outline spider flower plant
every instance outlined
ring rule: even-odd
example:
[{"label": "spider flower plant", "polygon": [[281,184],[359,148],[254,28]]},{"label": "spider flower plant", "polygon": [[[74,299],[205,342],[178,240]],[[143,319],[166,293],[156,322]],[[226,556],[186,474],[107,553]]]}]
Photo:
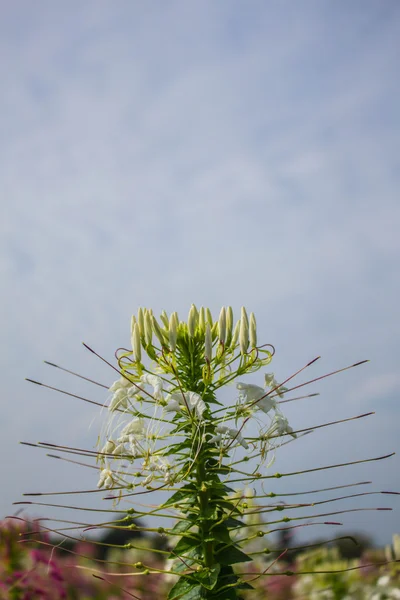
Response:
[{"label": "spider flower plant", "polygon": [[[222,308],[216,321],[209,310],[192,305],[186,320],[181,320],[176,311],[169,315],[164,310],[158,320],[151,309],[140,308],[131,321],[131,343],[129,348],[116,350],[116,363],[107,363],[119,374],[108,390],[108,404],[102,407],[104,419],[96,451],[59,447],[63,451],[89,457],[97,468],[97,490],[104,491],[106,500],[122,503],[125,499],[136,506],[127,508],[125,517],[99,524],[104,528],[151,532],[166,539],[169,545],[168,550],[158,550],[168,561],[156,567],[139,562],[130,566],[135,575],[143,577],[162,572],[174,576],[174,584],[169,592],[169,600],[193,600],[197,598],[233,600],[252,588],[252,582],[269,574],[270,563],[262,570],[252,571],[251,562],[272,552],[269,548],[247,552],[252,542],[284,527],[300,527],[302,523],[339,524],[326,518],[346,511],[327,511],[314,515],[289,516],[293,509],[303,510],[320,503],[284,504],[273,499],[280,495],[270,492],[248,494],[248,488],[265,488],[267,480],[387,458],[382,457],[312,468],[300,472],[271,474],[269,470],[278,449],[315,429],[367,416],[372,412],[296,431],[282,410],[283,403],[305,397],[289,394],[312,382],[367,362],[363,361],[300,384],[293,385],[294,377],[315,363],[318,357],[309,362],[295,373],[279,382],[269,368],[275,351],[272,345],[259,345],[255,315],[243,308],[236,323],[231,306]],[[132,522],[132,517],[144,517],[157,522],[155,527],[145,527]],[[142,500],[155,492],[160,501],[145,508]],[[259,386],[248,382],[247,376],[257,371]],[[228,405],[222,398],[228,392],[232,399]],[[284,555],[285,548],[276,550],[278,558]],[[344,497],[340,496],[319,503],[334,502]],[[328,488],[333,490],[366,482]],[[268,524],[259,518],[268,513]],[[230,385],[224,395],[219,392]]]}]

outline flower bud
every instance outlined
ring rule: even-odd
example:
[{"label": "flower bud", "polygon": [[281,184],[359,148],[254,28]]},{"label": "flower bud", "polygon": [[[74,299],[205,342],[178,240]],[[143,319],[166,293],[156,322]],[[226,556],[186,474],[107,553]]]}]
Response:
[{"label": "flower bud", "polygon": [[199,311],[199,318],[198,327],[201,334],[202,332],[202,335],[205,331],[205,320],[206,322],[205,315],[205,310],[203,306],[202,306]]},{"label": "flower bud", "polygon": [[222,344],[224,344],[226,337],[226,311],[225,307],[222,307],[220,312],[218,324],[218,331],[219,339]]},{"label": "flower bud", "polygon": [[178,324],[177,322],[176,313],[172,313],[170,317],[169,324],[169,341],[170,349],[173,353],[174,352],[176,348],[177,334],[177,328]]},{"label": "flower bud", "polygon": [[161,329],[155,317],[153,316],[152,315],[152,320],[153,330],[156,336],[160,342],[163,347],[165,344],[165,342],[163,334]]},{"label": "flower bud", "polygon": [[206,319],[208,323],[209,323],[211,328],[213,327],[213,320],[211,312],[209,308],[206,308]]},{"label": "flower bud", "polygon": [[256,348],[257,344],[257,343],[256,320],[253,312],[250,315],[250,347],[252,348]]},{"label": "flower bud", "polygon": [[145,336],[146,345],[151,345],[152,343],[152,320],[150,312],[146,310],[145,312],[144,319],[144,338]]},{"label": "flower bud", "polygon": [[246,354],[249,344],[249,328],[248,319],[246,311],[244,307],[242,307],[241,312],[240,331],[239,335],[240,349],[242,355]]},{"label": "flower bud", "polygon": [[160,318],[165,328],[168,330],[169,326],[169,323],[168,316],[165,310],[163,310],[160,316]]},{"label": "flower bud", "polygon": [[133,335],[134,326],[136,322],[136,317],[133,315],[132,314],[131,321],[131,335]]},{"label": "flower bud", "polygon": [[139,327],[139,331],[140,335],[144,337],[145,328],[144,327],[144,313],[142,308],[139,308],[138,311],[138,319],[137,319]]},{"label": "flower bud", "polygon": [[192,304],[188,317],[188,332],[190,337],[194,337],[195,330],[197,323],[198,317],[198,313],[196,308],[194,304]]},{"label": "flower bud", "polygon": [[138,323],[135,323],[132,338],[132,346],[136,362],[140,362],[141,360],[141,346],[140,333],[140,329]]},{"label": "flower bud", "polygon": [[212,340],[210,324],[207,322],[206,326],[205,335],[205,357],[210,363],[212,359]]},{"label": "flower bud", "polygon": [[230,347],[232,350],[236,347],[239,336],[241,322],[240,319],[239,319],[236,324],[233,334]]},{"label": "flower bud", "polygon": [[228,306],[226,310],[226,345],[229,346],[231,342],[232,337],[233,317],[233,311],[231,306]]}]

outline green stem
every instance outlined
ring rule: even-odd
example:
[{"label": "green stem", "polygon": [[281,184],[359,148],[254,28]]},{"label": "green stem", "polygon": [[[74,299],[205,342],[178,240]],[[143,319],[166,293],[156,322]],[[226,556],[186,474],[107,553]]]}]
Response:
[{"label": "green stem", "polygon": [[214,541],[206,541],[209,536],[210,529],[212,524],[211,520],[206,518],[209,505],[209,491],[204,488],[205,474],[205,468],[203,462],[200,460],[197,469],[197,474],[198,492],[200,508],[200,515],[199,532],[202,540],[202,544],[204,559],[204,563],[206,567],[211,567],[214,563]]}]

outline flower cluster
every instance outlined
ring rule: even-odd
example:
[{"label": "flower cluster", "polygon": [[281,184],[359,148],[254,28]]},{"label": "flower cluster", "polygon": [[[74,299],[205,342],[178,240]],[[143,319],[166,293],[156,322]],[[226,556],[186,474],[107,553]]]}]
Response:
[{"label": "flower cluster", "polygon": [[[158,321],[150,309],[140,309],[131,321],[131,350],[122,350],[118,356],[121,377],[109,388],[112,395],[108,408],[109,415],[102,438],[102,446],[98,456],[100,463],[99,488],[134,489],[138,484],[145,487],[155,481],[171,485],[185,478],[189,465],[176,454],[171,465],[170,457],[177,444],[170,444],[173,437],[177,443],[187,428],[194,432],[193,441],[197,449],[190,458],[191,462],[204,446],[216,449],[221,460],[239,446],[256,452],[258,445],[265,460],[267,446],[270,439],[290,434],[297,437],[279,408],[277,400],[287,391],[270,373],[265,375],[265,388],[239,381],[236,386],[238,393],[228,408],[221,408],[215,394],[216,390],[242,376],[253,372],[270,363],[273,353],[273,347],[257,347],[256,320],[252,312],[248,318],[245,308],[241,309],[240,319],[234,324],[232,307],[222,308],[218,320],[214,321],[210,310],[191,305],[187,321],[180,321],[176,311],[169,316],[164,311]],[[245,428],[250,429],[250,418],[255,416],[259,435],[246,441]],[[269,416],[262,421],[256,412]]]}]

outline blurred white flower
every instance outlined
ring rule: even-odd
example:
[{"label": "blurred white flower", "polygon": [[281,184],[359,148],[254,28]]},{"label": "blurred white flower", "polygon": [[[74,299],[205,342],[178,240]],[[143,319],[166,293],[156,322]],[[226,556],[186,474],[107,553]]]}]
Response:
[{"label": "blurred white flower", "polygon": [[97,487],[100,488],[104,487],[108,489],[113,487],[114,484],[112,471],[109,469],[102,469],[100,473],[100,477],[98,482]]},{"label": "blurred white flower", "polygon": [[282,413],[277,412],[274,417],[270,430],[274,432],[274,434],[280,435],[289,434],[295,438],[298,436],[293,432],[293,428],[288,424],[288,419],[281,414]]},{"label": "blurred white flower", "polygon": [[140,439],[145,436],[145,432],[143,419],[135,417],[125,426],[121,432],[121,435],[118,441],[120,441],[125,436],[133,435],[135,438]]},{"label": "blurred white flower", "polygon": [[195,410],[197,416],[200,421],[202,420],[204,411],[206,410],[206,406],[200,395],[194,392],[190,391],[184,394],[177,392],[168,395],[166,399],[167,403],[164,409],[165,412],[179,412],[182,408],[186,404],[191,408]]},{"label": "blurred white flower", "polygon": [[254,408],[262,410],[266,414],[272,409],[276,410],[276,402],[273,398],[266,396],[266,391],[261,387],[256,385],[243,383],[244,382],[238,382],[236,387],[239,391],[239,401],[242,403],[254,403]]},{"label": "blurred white flower", "polygon": [[231,439],[236,441],[246,449],[250,448],[249,447],[246,441],[238,430],[221,425],[218,425],[216,429],[217,434],[213,436],[209,439],[209,443],[213,444],[214,443],[218,443],[227,437]]},{"label": "blurred white flower", "polygon": [[162,394],[163,384],[162,379],[158,376],[146,373],[141,376],[141,381],[152,386],[153,388],[153,395],[156,400],[163,400],[163,392]]}]

